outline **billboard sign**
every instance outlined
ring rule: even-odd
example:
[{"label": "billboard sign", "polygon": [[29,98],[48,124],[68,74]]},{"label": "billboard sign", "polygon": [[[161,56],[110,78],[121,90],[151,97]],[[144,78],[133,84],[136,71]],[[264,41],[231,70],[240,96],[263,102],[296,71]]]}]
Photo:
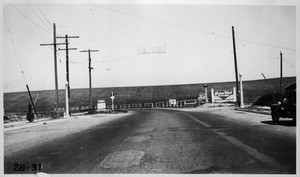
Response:
[{"label": "billboard sign", "polygon": [[165,45],[151,46],[138,46],[138,54],[153,54],[162,53],[166,53],[166,45],[164,44]]},{"label": "billboard sign", "polygon": [[221,102],[234,101],[234,102],[236,101],[236,97],[235,88],[231,90],[229,90],[213,91],[213,98],[214,102]]}]

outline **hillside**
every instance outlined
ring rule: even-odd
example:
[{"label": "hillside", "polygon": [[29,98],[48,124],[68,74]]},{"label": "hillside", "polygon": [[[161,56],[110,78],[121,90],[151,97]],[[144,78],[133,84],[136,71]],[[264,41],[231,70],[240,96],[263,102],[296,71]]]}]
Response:
[{"label": "hillside", "polygon": [[[113,91],[115,96],[115,104],[123,104],[138,103],[166,101],[171,98],[179,100],[193,99],[197,99],[200,92],[204,92],[203,84],[188,84],[186,85],[176,85],[154,86],[126,87],[100,88],[93,88],[92,95],[95,105],[98,99],[106,100],[107,103],[111,103],[110,96]],[[272,93],[272,91],[265,80],[243,81],[244,93],[244,101],[247,103],[253,103],[261,96],[265,94]],[[27,92],[16,92],[12,93],[4,93],[4,108],[5,112],[25,112],[28,107],[29,98]],[[41,94],[36,104],[36,108],[38,112],[53,111],[55,107],[55,90],[40,91]],[[70,107],[80,106],[89,106],[89,89],[71,89],[70,102]],[[215,90],[223,90],[235,88],[235,82],[223,82],[221,83],[207,83],[210,98],[210,91],[212,87]],[[268,79],[270,83],[277,92],[279,91],[279,78]],[[60,107],[65,107],[65,90],[59,90]],[[287,77],[283,79],[283,85],[286,86],[291,83],[296,81],[296,77]],[[39,91],[32,91],[32,97],[35,99]]]}]

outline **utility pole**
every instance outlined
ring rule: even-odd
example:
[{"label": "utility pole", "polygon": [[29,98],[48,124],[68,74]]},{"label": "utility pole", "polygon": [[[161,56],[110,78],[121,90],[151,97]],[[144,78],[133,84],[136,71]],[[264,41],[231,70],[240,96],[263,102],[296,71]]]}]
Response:
[{"label": "utility pole", "polygon": [[89,50],[84,50],[79,52],[88,52],[89,68],[88,66],[89,70],[89,87],[90,103],[90,111],[94,110],[93,109],[92,94],[92,89],[91,74],[91,69],[93,69],[91,66],[91,54],[89,53],[94,52],[99,52],[99,50],[93,50],[87,49]]},{"label": "utility pole", "polygon": [[68,46],[69,42],[68,44],[68,38],[79,38],[79,36],[71,36],[65,35],[65,37],[56,37],[59,38],[65,38],[65,40],[66,48],[64,49],[60,49],[60,48],[57,50],[65,50],[66,52],[66,86],[65,84],[66,92],[66,118],[69,118],[70,116],[69,102],[70,96],[70,91],[69,74],[69,53],[68,55],[69,50],[76,50],[76,48],[69,48]]},{"label": "utility pole", "polygon": [[282,83],[283,79],[282,78],[283,74],[282,61],[282,53],[280,50],[280,92],[282,95],[282,89],[283,81]]},{"label": "utility pole", "polygon": [[59,114],[59,105],[58,88],[58,81],[57,77],[58,79],[57,72],[57,45],[61,45],[66,43],[56,43],[56,26],[54,22],[53,24],[53,43],[49,44],[40,44],[40,46],[44,46],[53,45],[54,47],[54,67],[55,79],[55,83],[56,99],[56,106],[57,114]]},{"label": "utility pole", "polygon": [[236,93],[237,106],[240,106],[240,102],[239,97],[240,93],[239,89],[238,76],[237,59],[236,53],[235,40],[234,30],[234,26],[232,26],[232,30],[233,44],[234,61],[235,67],[235,73],[236,81],[237,95]]},{"label": "utility pole", "polygon": [[30,98],[31,104],[33,108],[34,112],[36,116],[37,117],[38,117],[35,106],[35,101],[33,101],[29,88],[27,84],[26,83],[26,87]]},{"label": "utility pole", "polygon": [[239,72],[240,80],[240,107],[243,108],[244,108],[243,92],[242,78],[242,74],[240,73]]}]

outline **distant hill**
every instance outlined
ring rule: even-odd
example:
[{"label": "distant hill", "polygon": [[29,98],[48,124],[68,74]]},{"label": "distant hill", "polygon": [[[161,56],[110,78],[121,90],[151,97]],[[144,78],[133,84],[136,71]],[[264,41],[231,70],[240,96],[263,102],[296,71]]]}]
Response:
[{"label": "distant hill", "polygon": [[[197,99],[199,95],[199,92],[204,92],[204,84],[199,84],[174,85],[156,86],[123,87],[101,88],[93,88],[92,93],[93,100],[95,104],[99,99],[106,100],[107,104],[111,103],[111,92],[114,92],[115,98],[114,103],[117,104],[146,103],[145,102],[153,103],[162,101],[166,101],[173,98],[178,100]],[[247,103],[253,103],[261,96],[272,92],[265,80],[252,80],[243,82],[244,92],[244,101]],[[4,93],[4,108],[5,112],[25,112],[28,107],[29,98],[27,92],[16,92],[12,93]],[[53,111],[56,103],[55,94],[55,90],[40,91],[42,93],[36,103],[36,108],[38,112]],[[80,106],[89,106],[89,88],[85,89],[71,89],[70,102],[70,107]],[[210,98],[210,91],[212,87],[215,90],[223,90],[235,88],[235,82],[221,82],[219,83],[207,83]],[[274,89],[278,92],[279,90],[279,78],[273,78],[268,80]],[[60,107],[65,107],[65,90],[59,90]],[[287,86],[289,83],[296,82],[296,77],[285,77],[283,80],[283,86]],[[33,91],[31,96],[35,99],[39,91]]]}]

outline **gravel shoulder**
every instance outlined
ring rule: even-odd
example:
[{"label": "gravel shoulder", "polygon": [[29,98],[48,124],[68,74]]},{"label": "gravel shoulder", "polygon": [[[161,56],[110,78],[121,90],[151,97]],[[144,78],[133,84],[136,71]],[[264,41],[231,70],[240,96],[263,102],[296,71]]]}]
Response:
[{"label": "gravel shoulder", "polygon": [[[102,114],[88,115],[72,116],[72,118],[68,119],[45,120],[34,123],[28,123],[24,122],[12,127],[4,129],[4,155],[10,155],[13,153],[19,152],[24,149],[28,149],[35,146],[61,138],[83,131],[92,127],[96,125],[103,124],[107,123],[114,120],[119,119],[132,114],[132,111],[127,113],[111,114]],[[19,136],[23,134],[27,136]]]}]

